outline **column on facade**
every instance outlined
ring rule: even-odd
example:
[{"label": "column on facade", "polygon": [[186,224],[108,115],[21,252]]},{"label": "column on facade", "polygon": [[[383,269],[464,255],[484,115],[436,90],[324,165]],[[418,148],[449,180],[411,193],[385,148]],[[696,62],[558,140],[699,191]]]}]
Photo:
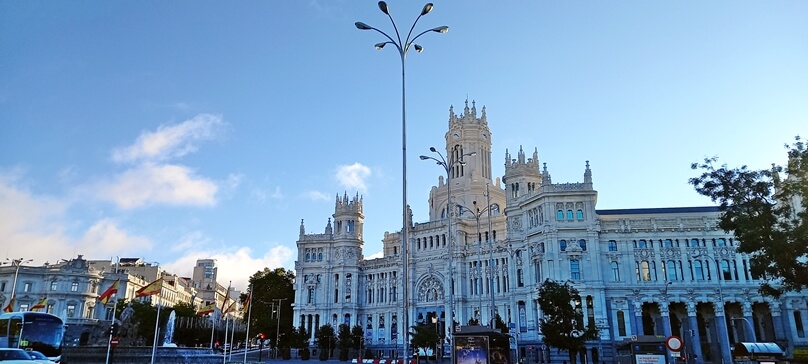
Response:
[{"label": "column on facade", "polygon": [[746,299],[742,304],[742,310],[744,321],[743,325],[745,334],[743,339],[749,342],[757,342],[756,334],[754,330],[756,325],[753,314],[752,306],[752,302]]},{"label": "column on facade", "polygon": [[699,331],[696,306],[698,302],[692,301],[688,301],[686,304],[688,320],[688,326],[692,337],[685,339],[685,343],[689,343],[690,351],[691,352],[696,364],[701,364],[704,362],[701,348],[701,340]]},{"label": "column on facade", "polygon": [[731,362],[732,356],[729,340],[728,331],[724,308],[725,303],[722,298],[719,302],[713,302],[715,317],[715,322],[720,351],[722,358],[722,362]]},{"label": "column on facade", "polygon": [[773,328],[775,337],[775,341],[785,341],[787,338],[784,323],[786,318],[782,315],[780,301],[772,300],[768,302],[772,318]]},{"label": "column on facade", "polygon": [[633,314],[633,319],[631,324],[632,328],[631,332],[636,335],[644,335],[643,325],[642,320],[642,308],[643,302],[636,299],[630,307]]},{"label": "column on facade", "polygon": [[667,300],[659,302],[659,309],[661,316],[663,327],[663,335],[666,337],[670,337],[672,334],[672,330],[669,310],[670,306],[669,302]]}]

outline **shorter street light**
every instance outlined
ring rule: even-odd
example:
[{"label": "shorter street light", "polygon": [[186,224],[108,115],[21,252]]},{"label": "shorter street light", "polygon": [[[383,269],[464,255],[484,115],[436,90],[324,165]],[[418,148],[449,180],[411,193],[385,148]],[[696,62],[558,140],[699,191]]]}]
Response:
[{"label": "shorter street light", "polygon": [[[452,333],[454,322],[454,297],[453,258],[454,253],[453,248],[452,219],[452,215],[454,211],[451,200],[451,183],[453,170],[456,164],[463,166],[466,164],[463,157],[474,156],[478,153],[474,152],[466,153],[457,157],[450,158],[449,162],[435,147],[430,147],[431,152],[437,154],[438,158],[431,156],[421,155],[420,160],[430,160],[434,161],[439,165],[443,167],[447,175],[447,202],[446,209],[447,213],[448,249],[449,260],[448,267],[449,284],[448,282],[449,302],[449,313],[446,319],[449,333]],[[434,319],[438,321],[437,314]]]}]

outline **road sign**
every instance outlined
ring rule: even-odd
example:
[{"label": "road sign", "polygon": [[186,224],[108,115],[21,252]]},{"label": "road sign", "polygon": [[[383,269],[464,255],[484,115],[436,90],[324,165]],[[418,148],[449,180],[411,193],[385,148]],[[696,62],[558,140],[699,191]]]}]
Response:
[{"label": "road sign", "polygon": [[672,351],[677,352],[681,350],[682,348],[682,341],[679,337],[675,336],[669,336],[666,340],[665,342],[668,349]]}]

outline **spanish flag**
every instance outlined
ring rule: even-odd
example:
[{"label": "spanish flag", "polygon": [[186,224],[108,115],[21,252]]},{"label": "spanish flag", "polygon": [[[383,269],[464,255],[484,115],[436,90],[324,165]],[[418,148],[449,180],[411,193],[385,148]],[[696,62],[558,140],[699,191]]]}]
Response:
[{"label": "spanish flag", "polygon": [[3,308],[3,312],[13,312],[14,308],[15,296],[12,296],[10,301],[7,306]]},{"label": "spanish flag", "polygon": [[154,295],[160,293],[162,289],[162,282],[164,281],[160,278],[135,292],[136,293],[136,298],[141,297],[145,297]]},{"label": "spanish flag", "polygon": [[216,303],[214,302],[206,306],[201,307],[197,313],[197,315],[203,315],[211,313],[213,313],[216,307]]},{"label": "spanish flag", "polygon": [[234,312],[236,308],[236,302],[235,299],[223,313],[224,314],[231,313],[229,312]]},{"label": "spanish flag", "polygon": [[105,307],[113,295],[117,294],[119,286],[119,279],[116,279],[110,287],[99,296],[99,300]]},{"label": "spanish flag", "polygon": [[246,298],[243,305],[242,310],[244,312],[249,312],[249,307],[251,303],[251,291]]},{"label": "spanish flag", "polygon": [[37,303],[33,306],[31,307],[29,311],[33,311],[35,312],[46,307],[47,301],[47,296],[45,296]]}]

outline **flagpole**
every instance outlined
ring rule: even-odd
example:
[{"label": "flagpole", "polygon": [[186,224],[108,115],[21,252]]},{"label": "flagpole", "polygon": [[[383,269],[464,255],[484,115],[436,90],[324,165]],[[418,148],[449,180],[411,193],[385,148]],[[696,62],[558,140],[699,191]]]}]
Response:
[{"label": "flagpole", "polygon": [[157,293],[158,299],[157,308],[158,306],[157,315],[155,326],[155,330],[153,343],[153,347],[151,359],[151,364],[154,364],[155,360],[156,348],[157,344],[157,340],[159,329],[159,319],[161,308],[160,300],[159,300],[161,293],[162,289],[162,285],[160,290],[161,291]]},{"label": "flagpole", "polygon": [[214,338],[214,334],[216,326],[216,318],[215,311],[217,308],[215,304],[214,305],[214,310],[210,315],[212,327],[211,334],[210,347],[211,351],[213,348]]},{"label": "flagpole", "polygon": [[[224,317],[225,313],[223,313],[223,317],[225,321],[226,324],[224,332],[225,335],[223,343],[223,349],[224,347],[223,354],[223,359],[222,363],[224,364],[226,363],[227,355],[227,346],[226,348],[228,333],[229,325],[229,321],[228,321],[226,316],[225,315]],[[229,349],[232,350],[232,348]]]},{"label": "flagpole", "polygon": [[117,299],[113,304],[113,313],[112,317],[110,330],[109,335],[107,351],[105,364],[109,364],[109,361],[111,349],[111,343],[113,335],[112,325],[116,324],[115,323],[115,318],[117,306]]},{"label": "flagpole", "polygon": [[250,287],[248,295],[248,302],[247,300],[248,308],[247,325],[246,329],[245,342],[244,357],[243,364],[246,364],[247,353],[247,349],[249,341],[250,335],[249,337],[250,326],[251,312],[252,306],[253,306],[251,302],[252,298],[251,296],[252,292],[252,287]]},{"label": "flagpole", "polygon": [[[231,329],[230,342],[230,349],[228,357],[228,361],[229,359],[232,363],[232,354],[234,347],[233,343],[234,345],[235,325],[235,318],[236,317],[232,318],[233,325],[231,325]],[[235,303],[236,302],[232,303],[235,304]]]}]

